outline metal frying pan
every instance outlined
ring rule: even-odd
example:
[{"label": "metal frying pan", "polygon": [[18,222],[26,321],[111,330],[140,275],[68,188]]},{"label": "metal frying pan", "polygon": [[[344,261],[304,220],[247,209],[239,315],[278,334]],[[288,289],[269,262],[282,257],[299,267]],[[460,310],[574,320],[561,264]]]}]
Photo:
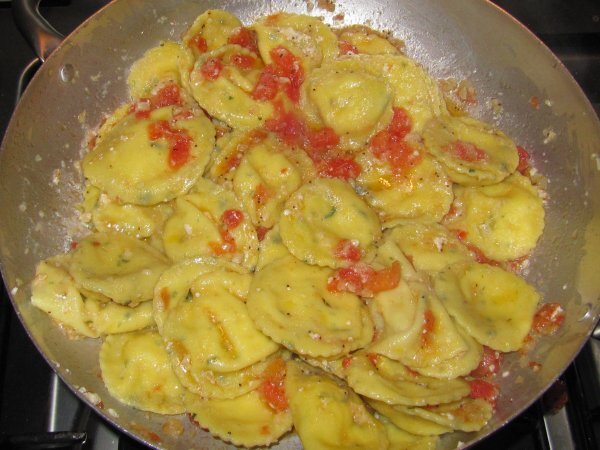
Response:
[{"label": "metal frying pan", "polygon": [[[332,15],[344,13],[343,24],[366,23],[375,28],[392,30],[395,36],[406,41],[407,53],[422,63],[436,77],[468,78],[476,87],[480,101],[477,116],[494,123],[531,152],[537,168],[549,178],[546,230],[533,258],[528,280],[537,286],[545,301],[561,302],[568,314],[560,333],[541,342],[530,357],[542,364],[540,370],[534,373],[517,354],[506,359],[503,368],[510,375],[498,379],[502,393],[495,416],[483,430],[475,434],[453,434],[443,438],[443,448],[454,448],[458,441],[474,443],[509,421],[538,397],[569,364],[589,336],[600,315],[600,278],[597,274],[600,263],[600,124],[588,101],[562,64],[527,30],[495,6],[483,0],[343,0],[337,0],[334,14],[315,8],[310,13],[324,16],[327,22],[342,25]],[[208,8],[226,8],[248,23],[260,15],[280,10],[307,13],[307,2],[235,0],[116,0],[84,23],[49,56],[32,81],[14,113],[1,147],[0,162],[0,259],[4,280],[20,319],[45,359],[75,393],[121,430],[153,446],[177,449],[200,448],[231,448],[179,417],[186,427],[182,436],[172,436],[162,430],[167,417],[138,411],[113,400],[102,383],[98,363],[99,340],[68,340],[46,315],[32,307],[29,301],[31,282],[37,261],[66,250],[79,231],[74,206],[80,199],[81,175],[73,163],[80,159],[86,132],[98,124],[103,116],[125,101],[127,68],[150,47],[165,39],[176,39],[198,14]],[[38,36],[37,48],[45,59],[58,41],[49,27]],[[298,439],[289,435],[273,448],[282,449],[301,448]],[[35,13],[36,0],[21,1],[21,11]],[[496,115],[488,105],[491,99],[501,100],[503,112]],[[540,109],[532,109],[529,100],[533,96],[540,98]]]}]

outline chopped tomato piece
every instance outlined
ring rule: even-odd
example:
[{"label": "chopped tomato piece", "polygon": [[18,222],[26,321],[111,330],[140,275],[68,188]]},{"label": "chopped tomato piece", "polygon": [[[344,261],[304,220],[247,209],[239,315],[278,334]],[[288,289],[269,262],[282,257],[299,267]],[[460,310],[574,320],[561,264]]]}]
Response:
[{"label": "chopped tomato piece", "polygon": [[285,391],[285,384],[286,366],[285,361],[281,358],[275,358],[269,365],[262,374],[262,380],[258,390],[261,397],[267,404],[272,409],[277,412],[281,412],[288,409],[288,402]]},{"label": "chopped tomato piece", "polygon": [[392,120],[388,127],[389,131],[395,136],[399,139],[403,139],[412,129],[412,120],[408,114],[407,110],[401,107],[394,107]]},{"label": "chopped tomato piece", "polygon": [[256,188],[254,192],[253,197],[254,203],[257,208],[264,205],[267,201],[271,195],[271,193],[265,185],[261,183]]},{"label": "chopped tomato piece", "polygon": [[478,162],[487,161],[488,157],[487,153],[482,149],[471,143],[457,140],[443,147],[442,146],[442,150],[448,152],[453,156],[464,161],[469,162]]},{"label": "chopped tomato piece", "polygon": [[235,54],[231,57],[231,61],[233,65],[242,69],[248,69],[253,67],[256,61],[254,57],[248,55],[242,54]]},{"label": "chopped tomato piece", "polygon": [[399,284],[400,278],[400,265],[396,260],[390,267],[377,271],[371,267],[364,264],[359,264],[346,268],[337,269],[334,274],[328,281],[327,289],[331,292],[351,292],[364,297],[373,297],[374,294],[395,288]]},{"label": "chopped tomato piece", "polygon": [[167,120],[159,120],[148,125],[148,132],[150,140],[154,141],[164,137],[169,144],[169,151],[168,164],[171,168],[176,169],[180,168],[188,162],[190,155],[192,140],[185,130],[173,129]]},{"label": "chopped tomato piece", "polygon": [[150,102],[153,108],[157,109],[163,107],[174,105],[181,105],[182,103],[181,95],[180,90],[178,85],[174,83],[169,83],[162,87],[150,98]]},{"label": "chopped tomato piece", "polygon": [[406,171],[418,164],[422,158],[419,152],[415,151],[408,143],[389,130],[385,128],[373,136],[369,142],[371,151],[377,158],[388,162],[394,171],[401,173]]},{"label": "chopped tomato piece", "polygon": [[334,256],[339,259],[341,259],[352,262],[358,262],[362,256],[360,248],[357,244],[350,240],[346,239],[341,239],[334,250]]},{"label": "chopped tomato piece", "polygon": [[311,148],[318,151],[327,150],[332,148],[338,145],[340,141],[339,137],[332,128],[325,127],[318,130],[309,132],[308,135],[308,143]]},{"label": "chopped tomato piece", "polygon": [[177,133],[170,143],[169,159],[168,162],[170,167],[176,169],[181,167],[187,163],[189,159],[192,141],[190,137],[184,134]]},{"label": "chopped tomato piece", "polygon": [[319,170],[320,175],[331,178],[339,178],[347,180],[351,178],[357,178],[361,172],[361,167],[357,162],[352,159],[344,158],[333,158],[323,162],[322,166]]},{"label": "chopped tomato piece", "polygon": [[430,344],[431,337],[431,333],[433,332],[435,325],[435,317],[430,309],[426,309],[424,315],[423,321],[423,325],[421,337],[421,344],[424,348]]},{"label": "chopped tomato piece", "polygon": [[200,69],[201,74],[206,78],[210,80],[215,80],[220,76],[223,66],[221,60],[216,58],[209,58],[203,64]]},{"label": "chopped tomato piece", "polygon": [[351,365],[353,357],[352,356],[348,356],[344,358],[343,358],[342,362],[342,366],[345,370],[346,369]]},{"label": "chopped tomato piece", "polygon": [[165,308],[166,310],[169,306],[170,299],[170,295],[169,291],[167,287],[163,287],[160,291],[160,298],[162,301],[164,310]]},{"label": "chopped tomato piece", "polygon": [[235,209],[229,209],[224,212],[221,217],[221,221],[227,229],[233,229],[237,227],[242,223],[244,219],[244,215],[242,211]]},{"label": "chopped tomato piece", "polygon": [[209,242],[209,245],[215,254],[219,256],[226,254],[231,254],[236,252],[237,248],[235,241],[233,237],[229,232],[229,231],[221,227],[220,227],[219,231],[221,239],[221,242],[215,242],[213,241]]},{"label": "chopped tomato piece", "polygon": [[369,361],[373,366],[377,366],[378,361],[379,359],[379,355],[375,353],[371,353],[371,352],[366,355]]},{"label": "chopped tomato piece", "polygon": [[257,40],[257,36],[255,31],[244,27],[240,27],[233,35],[228,38],[228,44],[236,44],[249,50],[255,53],[259,52],[258,51]]},{"label": "chopped tomato piece", "polygon": [[264,101],[272,100],[276,97],[278,90],[278,78],[274,71],[272,66],[266,66],[261,73],[258,81],[253,90],[251,95],[255,100]]},{"label": "chopped tomato piece", "polygon": [[536,96],[532,96],[529,101],[531,106],[535,109],[538,109],[539,107],[539,98]]},{"label": "chopped tomato piece", "polygon": [[470,381],[469,380],[470,390],[471,388],[470,395],[471,398],[483,398],[494,406],[499,393],[498,389],[496,385],[486,381],[479,379],[475,379]]},{"label": "chopped tomato piece", "polygon": [[300,90],[299,90],[304,80],[304,70],[299,59],[290,51],[281,45],[269,51],[276,74],[281,78],[287,78],[290,82],[285,82],[283,86],[284,90],[289,98],[296,103],[299,100]]},{"label": "chopped tomato piece", "polygon": [[348,41],[343,40],[339,40],[338,42],[339,54],[341,56],[354,54],[358,54],[359,52],[356,46],[351,43]]},{"label": "chopped tomato piece", "polygon": [[483,353],[482,358],[477,368],[474,369],[469,375],[473,377],[480,378],[494,375],[494,374],[498,373],[503,357],[502,353],[487,346],[483,346]]},{"label": "chopped tomato piece", "polygon": [[268,119],[265,123],[266,129],[277,134],[279,138],[283,140],[287,144],[291,146],[298,146],[303,147],[306,134],[306,126],[302,120],[292,111],[278,111],[275,117]]},{"label": "chopped tomato piece", "polygon": [[537,333],[546,336],[554,334],[561,326],[565,318],[565,312],[561,305],[557,303],[547,303],[542,305],[536,313],[533,319],[532,330]]},{"label": "chopped tomato piece", "polygon": [[517,168],[517,172],[518,170],[521,174],[526,175],[528,170],[529,170],[530,164],[530,156],[528,152],[522,147],[517,145],[517,149],[519,158],[519,162]]},{"label": "chopped tomato piece", "polygon": [[369,291],[376,293],[393,289],[399,285],[401,272],[400,263],[395,260],[390,267],[377,271],[369,278],[365,284],[365,288]]},{"label": "chopped tomato piece", "polygon": [[256,229],[257,234],[258,238],[259,241],[263,241],[268,231],[270,231],[271,228],[264,227],[260,226],[257,226]]},{"label": "chopped tomato piece", "polygon": [[205,53],[208,49],[208,47],[206,39],[199,33],[195,35],[188,41],[188,45],[192,46],[197,49],[200,53]]}]

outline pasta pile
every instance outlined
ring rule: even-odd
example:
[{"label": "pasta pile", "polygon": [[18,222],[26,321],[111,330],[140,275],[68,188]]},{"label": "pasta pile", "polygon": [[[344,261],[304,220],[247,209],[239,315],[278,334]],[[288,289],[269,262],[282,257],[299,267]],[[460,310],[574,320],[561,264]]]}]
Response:
[{"label": "pasta pile", "polygon": [[515,273],[533,250],[544,228],[544,202],[530,178],[527,153],[499,130],[466,114],[421,66],[403,54],[401,46],[385,35],[360,25],[334,31],[315,17],[284,13],[263,17],[248,28],[226,10],[208,10],[197,18],[179,42],[164,41],[132,65],[128,81],[132,102],[115,110],[91,139],[81,164],[86,183],[81,215],[91,231],[68,251],[38,264],[31,300],[72,335],[104,339],[99,357],[103,380],[113,397],[132,407],[165,415],[188,413],[194,422],[222,440],[245,447],[270,445],[294,428],[306,449],[373,449],[434,448],[440,435],[457,430],[468,432],[481,429],[492,416],[497,392],[493,380],[502,353],[520,350],[530,331],[539,300],[536,290]]}]

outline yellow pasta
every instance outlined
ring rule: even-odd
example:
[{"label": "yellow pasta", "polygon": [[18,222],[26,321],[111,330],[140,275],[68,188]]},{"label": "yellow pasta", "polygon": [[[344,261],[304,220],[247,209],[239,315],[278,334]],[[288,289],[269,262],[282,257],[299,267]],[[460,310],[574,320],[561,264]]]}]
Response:
[{"label": "yellow pasta", "polygon": [[103,380],[111,394],[121,401],[140,409],[163,414],[179,414],[187,411],[187,402],[192,395],[180,383],[172,369],[168,355],[165,349],[160,335],[154,331],[147,331],[110,336],[105,340],[100,351],[100,365]]},{"label": "yellow pasta", "polygon": [[460,399],[469,394],[470,390],[468,383],[462,379],[444,380],[416,375],[405,366],[384,356],[372,353],[368,354],[363,352],[354,355],[345,372],[348,383],[356,392],[366,397],[395,405],[420,406],[452,402]]},{"label": "yellow pasta", "polygon": [[[209,119],[202,114],[188,118],[176,119],[174,107],[168,106],[151,111],[148,118],[139,118],[133,113],[127,115],[118,120],[112,128],[104,134],[92,151],[85,155],[82,162],[83,173],[90,183],[124,202],[141,205],[151,205],[170,200],[187,191],[200,177],[207,163],[214,141],[214,128]],[[174,125],[168,125],[171,132],[190,140],[190,155],[182,167],[172,167],[170,161],[171,145],[165,137],[150,138],[148,127],[152,124],[163,124],[174,120]]]},{"label": "yellow pasta", "polygon": [[435,290],[449,312],[464,329],[482,344],[503,352],[518,350],[521,346],[530,329],[539,298],[538,294],[533,287],[517,276],[502,269],[490,265],[474,263],[460,264],[450,266],[435,276],[434,283]]},{"label": "yellow pasta", "polygon": [[423,136],[428,151],[444,165],[452,181],[464,185],[488,185],[500,182],[514,171],[518,164],[518,155],[516,146],[505,134],[489,125],[470,117],[456,117],[447,115],[435,118],[428,122],[423,131]]},{"label": "yellow pasta", "polygon": [[120,304],[134,304],[152,299],[154,286],[161,274],[168,266],[168,259],[159,252],[144,242],[122,234],[114,233],[98,233],[92,234],[81,240],[71,254],[71,259],[69,265],[69,272],[79,286],[107,297]]},{"label": "yellow pasta", "polygon": [[460,205],[460,214],[448,221],[447,226],[451,229],[466,232],[465,240],[480,249],[486,257],[498,261],[505,261],[517,259],[528,255],[533,249],[542,233],[544,226],[544,210],[542,200],[528,178],[516,173],[502,182],[494,185],[477,187],[456,187],[456,198]]},{"label": "yellow pasta", "polygon": [[405,54],[403,43],[384,33],[359,25],[334,30],[319,18],[282,11],[246,24],[226,10],[210,9],[191,21],[180,42],[164,41],[146,51],[130,68],[126,82],[132,100],[116,108],[90,137],[80,165],[85,181],[79,215],[89,234],[74,236],[69,252],[39,262],[31,288],[31,304],[48,314],[71,338],[101,338],[100,365],[107,389],[114,398],[131,407],[160,414],[184,414],[219,440],[243,447],[272,446],[293,428],[305,449],[435,449],[445,433],[479,431],[494,415],[495,392],[478,392],[477,381],[486,368],[485,379],[492,384],[499,353],[519,350],[530,330],[540,294],[515,273],[534,250],[545,226],[543,193],[530,181],[523,154],[507,134],[457,108],[426,69]]},{"label": "yellow pasta", "polygon": [[349,186],[340,180],[330,179],[318,179],[305,185],[293,194],[286,203],[280,222],[280,232],[285,245],[295,257],[308,263],[335,268],[348,264],[345,260],[336,255],[336,251],[341,241],[351,241],[366,257],[372,250],[375,242],[380,236],[380,225],[377,216]]},{"label": "yellow pasta", "polygon": [[235,445],[247,447],[266,446],[278,440],[281,436],[292,428],[292,418],[289,410],[278,412],[272,410],[262,399],[255,389],[247,393],[232,399],[199,399],[192,403],[190,409],[192,420],[196,422],[201,426],[210,430],[212,434]]},{"label": "yellow pasta", "polygon": [[286,378],[286,390],[289,396],[294,425],[304,445],[307,450],[316,449],[388,449],[388,440],[383,426],[376,421],[356,394],[339,380],[319,370],[298,362],[291,361],[288,365],[288,372]]},{"label": "yellow pasta", "polygon": [[248,307],[250,315],[259,329],[274,340],[296,353],[317,357],[321,356],[328,357],[346,354],[366,344],[371,340],[373,331],[371,320],[365,307],[357,296],[349,293],[332,293],[327,291],[326,285],[330,270],[306,264],[290,256],[276,260],[255,274],[248,297]]}]

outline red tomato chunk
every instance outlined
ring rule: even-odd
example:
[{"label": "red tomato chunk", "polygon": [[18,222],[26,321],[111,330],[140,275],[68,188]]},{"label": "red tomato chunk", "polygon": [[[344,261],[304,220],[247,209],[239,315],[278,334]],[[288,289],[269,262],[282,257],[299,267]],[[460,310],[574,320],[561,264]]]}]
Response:
[{"label": "red tomato chunk", "polygon": [[495,375],[499,372],[503,357],[502,353],[487,346],[483,346],[483,353],[482,358],[477,368],[474,369],[469,375],[476,378],[481,378]]},{"label": "red tomato chunk", "polygon": [[150,140],[154,141],[164,137],[169,144],[169,151],[168,164],[171,168],[176,169],[180,168],[188,162],[190,155],[192,140],[185,130],[175,129],[165,120],[160,120],[150,124],[148,127],[148,132]]},{"label": "red tomato chunk", "polygon": [[533,320],[532,331],[542,335],[548,336],[556,333],[562,324],[565,318],[565,312],[561,305],[557,303],[548,303],[542,305],[535,315]]},{"label": "red tomato chunk", "polygon": [[256,32],[245,27],[240,27],[233,35],[228,38],[228,44],[236,44],[249,50],[255,53],[258,53],[257,39]]},{"label": "red tomato chunk", "polygon": [[371,267],[364,264],[359,264],[346,268],[337,269],[328,281],[327,289],[331,292],[350,292],[365,297],[373,297],[374,294],[395,288],[400,283],[400,265],[396,260],[390,267],[377,271]]},{"label": "red tomato chunk", "polygon": [[288,402],[285,391],[285,385],[284,385],[286,370],[285,361],[281,358],[277,358],[271,362],[262,375],[262,381],[259,387],[259,393],[261,397],[270,408],[276,412],[281,412],[288,409]]},{"label": "red tomato chunk", "polygon": [[220,59],[213,58],[209,58],[203,64],[200,69],[201,74],[206,78],[210,80],[216,80],[220,75],[223,68],[222,63]]},{"label": "red tomato chunk", "polygon": [[221,217],[221,221],[227,229],[233,229],[237,227],[242,223],[244,219],[244,215],[242,211],[234,209],[229,209],[224,212]]},{"label": "red tomato chunk", "polygon": [[336,258],[352,262],[358,262],[361,257],[361,251],[359,246],[350,240],[344,239],[339,241],[334,251],[334,255]]}]

